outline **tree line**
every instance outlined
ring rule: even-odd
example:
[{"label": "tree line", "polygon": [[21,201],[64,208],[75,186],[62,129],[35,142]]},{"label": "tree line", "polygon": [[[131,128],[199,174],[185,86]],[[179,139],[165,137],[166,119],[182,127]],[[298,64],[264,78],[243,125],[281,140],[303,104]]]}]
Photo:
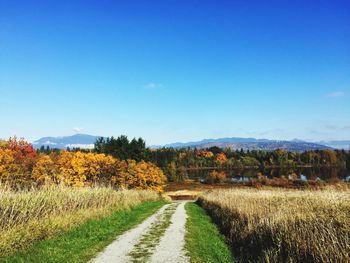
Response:
[{"label": "tree line", "polygon": [[300,166],[321,167],[346,167],[350,170],[350,152],[343,150],[319,150],[300,152],[292,152],[282,149],[278,149],[273,151],[255,150],[250,150],[244,151],[243,149],[235,150],[228,148],[222,148],[215,146],[205,149],[187,148],[179,149],[171,148],[151,149],[146,147],[146,143],[142,138],[129,140],[126,136],[121,136],[117,138],[100,138],[95,144],[95,152],[109,154],[120,159],[126,159],[145,160],[153,163],[162,168],[169,180],[181,180],[186,177],[188,169],[197,169],[210,167],[213,168],[238,168],[242,169],[247,167],[256,168],[279,167],[296,167]]},{"label": "tree line", "polygon": [[149,189],[162,191],[166,178],[162,170],[154,164],[146,161],[140,158],[130,159],[130,155],[123,155],[123,158],[118,158],[113,155],[95,151],[74,149],[72,151],[44,148],[36,151],[31,144],[22,139],[18,139],[14,137],[6,141],[0,141],[0,183],[8,185],[13,188],[17,188],[30,187],[34,186],[39,187],[51,185],[63,185],[75,187],[79,187],[97,185],[108,185],[116,188],[130,189]]},{"label": "tree line", "polygon": [[[128,160],[143,161],[152,163],[161,168],[168,178],[170,180],[180,181],[187,177],[187,169],[216,168],[230,168],[241,169],[249,167],[251,168],[288,167],[308,166],[313,167],[346,167],[350,170],[350,155],[349,151],[341,150],[319,150],[300,152],[292,152],[281,149],[272,151],[256,150],[250,150],[244,151],[243,149],[235,150],[228,148],[220,148],[215,146],[204,149],[189,148],[179,149],[169,148],[151,149],[146,147],[145,141],[141,138],[129,140],[125,135],[117,137],[99,138],[95,143],[93,150],[70,149],[71,152],[80,152],[102,154],[121,160],[128,164]],[[42,147],[39,151],[40,153],[51,154],[55,153],[59,154],[59,150]]]}]

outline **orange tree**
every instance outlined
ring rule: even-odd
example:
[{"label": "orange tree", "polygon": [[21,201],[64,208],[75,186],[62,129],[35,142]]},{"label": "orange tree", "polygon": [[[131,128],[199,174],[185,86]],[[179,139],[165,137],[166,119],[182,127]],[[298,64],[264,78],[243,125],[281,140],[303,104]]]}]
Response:
[{"label": "orange tree", "polygon": [[220,165],[222,165],[226,163],[227,162],[227,158],[225,154],[226,153],[218,153],[216,156],[216,162]]},{"label": "orange tree", "polygon": [[105,182],[109,181],[115,169],[116,160],[112,156],[108,156],[104,154],[87,153],[79,152],[75,152],[61,151],[57,161],[59,168],[60,178],[63,183],[67,185],[74,186],[82,186]]},{"label": "orange tree", "polygon": [[112,182],[118,186],[118,187],[127,189],[131,188],[136,189],[146,189],[155,190],[161,192],[166,181],[166,178],[162,170],[152,163],[143,161],[137,162],[134,160],[129,160],[125,161],[121,161],[118,165],[118,171],[116,175],[112,177]]},{"label": "orange tree", "polygon": [[40,154],[33,168],[32,173],[32,177],[37,184],[42,185],[49,185],[54,183],[58,184],[60,181],[59,174],[59,170],[57,165],[54,161],[51,155],[44,154]]},{"label": "orange tree", "polygon": [[0,181],[5,182],[6,182],[9,180],[10,180],[11,175],[16,173],[18,172],[18,168],[14,163],[14,151],[12,151],[12,150],[0,147]]},{"label": "orange tree", "polygon": [[75,152],[71,152],[63,150],[58,153],[45,154],[36,152],[33,148],[31,144],[22,139],[18,140],[15,136],[7,141],[0,141],[0,182],[7,182],[11,185],[32,185],[33,183],[39,186],[43,185],[60,184],[77,187],[99,184],[108,185],[112,184],[120,188],[153,189],[161,192],[166,180],[162,170],[152,163],[143,161],[137,162],[134,160],[121,161],[111,156],[100,153],[84,152],[79,151]]},{"label": "orange tree", "polygon": [[6,141],[1,141],[0,146],[0,177],[2,181],[6,180],[7,182],[14,183],[28,183],[31,178],[31,171],[35,163],[36,157],[37,156],[36,152],[30,143],[27,142],[22,138],[18,140],[15,136]]},{"label": "orange tree", "polygon": [[207,183],[211,184],[216,183],[222,183],[226,181],[227,177],[226,173],[223,171],[219,171],[213,170],[208,174],[206,178],[207,182]]}]

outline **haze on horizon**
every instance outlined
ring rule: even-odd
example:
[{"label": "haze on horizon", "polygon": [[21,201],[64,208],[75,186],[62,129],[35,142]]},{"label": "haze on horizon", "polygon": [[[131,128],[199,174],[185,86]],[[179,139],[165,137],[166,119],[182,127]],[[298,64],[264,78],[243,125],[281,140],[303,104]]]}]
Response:
[{"label": "haze on horizon", "polygon": [[45,136],[60,136],[82,133],[105,136],[125,134],[129,137],[143,137],[149,145],[194,141],[206,138],[233,137],[252,137],[282,140],[301,139],[310,141],[350,139],[350,2],[338,0],[316,1],[193,1],[106,1],[80,0],[66,1],[0,0],[0,139],[16,135],[32,141]]}]

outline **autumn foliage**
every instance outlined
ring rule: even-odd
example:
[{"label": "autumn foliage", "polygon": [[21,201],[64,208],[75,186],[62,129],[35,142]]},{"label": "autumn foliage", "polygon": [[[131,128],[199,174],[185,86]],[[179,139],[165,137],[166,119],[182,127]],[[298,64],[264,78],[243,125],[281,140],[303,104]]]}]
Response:
[{"label": "autumn foliage", "polygon": [[227,174],[223,171],[217,171],[213,170],[215,171],[210,172],[207,177],[207,181],[209,184],[218,183],[224,183],[227,178]]},{"label": "autumn foliage", "polygon": [[161,191],[166,180],[162,170],[155,165],[149,162],[132,160],[122,161],[109,155],[101,153],[87,152],[75,151],[77,152],[71,152],[63,150],[59,152],[53,152],[49,154],[37,153],[33,148],[31,144],[22,139],[19,140],[15,137],[0,143],[0,182],[15,186],[44,186],[48,185],[59,184],[76,187],[99,185],[110,185],[117,188],[129,189],[133,188],[138,189],[149,189]]},{"label": "autumn foliage", "polygon": [[197,156],[203,157],[206,158],[212,158],[214,156],[213,152],[209,151],[201,150],[197,152]]},{"label": "autumn foliage", "polygon": [[216,162],[221,165],[227,162],[227,158],[225,154],[226,153],[218,153],[216,156]]},{"label": "autumn foliage", "polygon": [[32,167],[34,166],[37,155],[31,144],[27,142],[23,139],[18,140],[15,136],[7,141],[3,141],[0,145],[0,178],[3,179],[20,182],[30,179],[31,175]]},{"label": "autumn foliage", "polygon": [[160,169],[155,165],[151,163],[143,161],[137,162],[134,160],[130,160],[126,161],[121,161],[118,165],[118,171],[117,175],[112,177],[112,182],[121,187],[128,189],[128,188],[137,189],[150,189],[158,191],[162,191],[162,188],[166,181],[166,178],[161,169]]}]

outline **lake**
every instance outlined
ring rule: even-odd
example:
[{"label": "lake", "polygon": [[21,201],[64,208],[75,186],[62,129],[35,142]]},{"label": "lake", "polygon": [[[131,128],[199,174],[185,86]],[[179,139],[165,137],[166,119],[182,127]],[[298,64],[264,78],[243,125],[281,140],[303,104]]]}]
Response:
[{"label": "lake", "polygon": [[304,181],[313,180],[321,180],[326,182],[330,182],[334,181],[339,180],[350,182],[350,171],[344,168],[326,167],[301,167],[299,168],[267,168],[263,170],[259,169],[200,169],[188,170],[188,177],[191,179],[204,180],[210,172],[214,170],[221,171],[225,171],[228,179],[232,182],[248,182],[249,180],[257,178],[257,173],[261,173],[269,178],[284,176],[288,177],[292,172],[296,173],[299,179]]}]

